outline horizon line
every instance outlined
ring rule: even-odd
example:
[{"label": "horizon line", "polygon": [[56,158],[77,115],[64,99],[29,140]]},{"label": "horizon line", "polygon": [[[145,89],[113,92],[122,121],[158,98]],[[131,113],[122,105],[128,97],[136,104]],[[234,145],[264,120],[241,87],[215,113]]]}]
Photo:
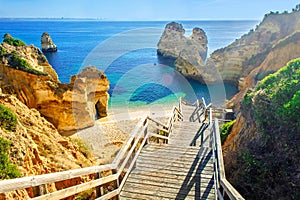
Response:
[{"label": "horizon line", "polygon": [[130,22],[128,21],[137,22],[148,22],[146,21],[152,22],[159,21],[163,22],[170,21],[260,21],[260,19],[239,19],[235,18],[215,19],[152,19],[154,20],[147,19],[143,20],[127,19],[111,19],[97,18],[93,18],[85,17],[87,18],[80,17],[76,18],[70,17],[27,17],[0,17],[0,20],[58,20],[56,21],[62,20],[60,21],[68,20],[72,20],[85,21],[83,20],[98,21],[117,22]]}]

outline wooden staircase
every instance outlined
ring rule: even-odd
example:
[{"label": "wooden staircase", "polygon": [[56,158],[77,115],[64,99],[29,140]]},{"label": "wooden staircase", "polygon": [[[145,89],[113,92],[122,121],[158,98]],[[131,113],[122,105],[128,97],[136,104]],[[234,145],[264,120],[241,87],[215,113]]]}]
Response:
[{"label": "wooden staircase", "polygon": [[150,143],[143,148],[134,168],[128,178],[120,194],[120,199],[207,199],[215,199],[214,180],[214,171],[212,151],[210,147],[209,134],[206,123],[200,123],[199,119],[191,117],[195,112],[196,107],[186,105],[182,107],[184,119],[185,120],[175,123],[173,133],[170,135],[169,144],[154,144]]},{"label": "wooden staircase", "polygon": [[[72,198],[80,192],[94,190],[96,194],[93,199],[99,200],[118,199],[205,199],[218,199],[223,200],[224,198],[234,200],[238,199],[245,200],[227,180],[225,174],[221,143],[219,128],[219,118],[213,118],[214,113],[219,110],[213,109],[211,105],[207,106],[204,99],[198,100],[193,104],[188,103],[185,99],[180,98],[178,107],[173,107],[168,123],[164,124],[146,115],[139,121],[128,140],[116,156],[115,160],[110,164],[89,167],[59,172],[19,178],[0,181],[0,200],[2,194],[14,191],[25,190],[30,191],[30,198],[36,200],[56,200],[68,198]],[[56,191],[52,191],[51,186],[61,182],[81,179],[86,178],[87,182],[76,181],[75,185],[68,186]]]}]

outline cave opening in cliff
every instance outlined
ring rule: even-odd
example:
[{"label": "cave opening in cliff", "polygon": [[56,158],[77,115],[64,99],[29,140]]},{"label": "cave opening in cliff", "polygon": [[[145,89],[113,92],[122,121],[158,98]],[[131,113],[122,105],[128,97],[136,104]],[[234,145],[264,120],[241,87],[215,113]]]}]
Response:
[{"label": "cave opening in cliff", "polygon": [[97,107],[97,102],[95,105],[95,112],[96,110],[95,115],[95,120],[100,119],[99,111]]}]

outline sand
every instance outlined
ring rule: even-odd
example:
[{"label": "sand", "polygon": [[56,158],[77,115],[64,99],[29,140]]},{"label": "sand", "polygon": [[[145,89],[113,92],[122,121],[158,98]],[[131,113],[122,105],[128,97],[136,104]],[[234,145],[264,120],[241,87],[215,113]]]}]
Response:
[{"label": "sand", "polygon": [[155,118],[165,123],[167,118],[171,115],[171,110],[153,109],[147,109],[136,111],[127,111],[111,112],[107,117],[100,119],[96,121],[94,126],[80,131],[73,135],[72,137],[77,137],[81,138],[86,145],[90,150],[96,160],[97,165],[112,163],[114,159],[117,154],[129,137],[141,118],[145,117],[147,115],[153,118]]}]

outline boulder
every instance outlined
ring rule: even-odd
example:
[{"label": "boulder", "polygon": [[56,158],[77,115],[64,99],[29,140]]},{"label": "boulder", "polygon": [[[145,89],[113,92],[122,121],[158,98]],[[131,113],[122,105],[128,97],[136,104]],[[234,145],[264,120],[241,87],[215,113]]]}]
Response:
[{"label": "boulder", "polygon": [[50,33],[44,32],[41,37],[41,41],[42,51],[45,52],[57,52],[57,47],[53,42],[49,34]]}]

